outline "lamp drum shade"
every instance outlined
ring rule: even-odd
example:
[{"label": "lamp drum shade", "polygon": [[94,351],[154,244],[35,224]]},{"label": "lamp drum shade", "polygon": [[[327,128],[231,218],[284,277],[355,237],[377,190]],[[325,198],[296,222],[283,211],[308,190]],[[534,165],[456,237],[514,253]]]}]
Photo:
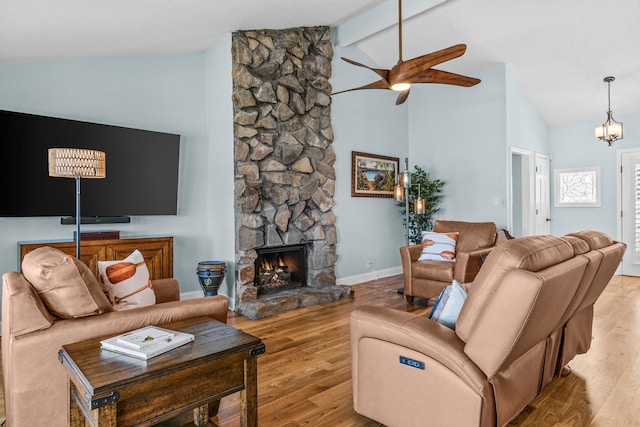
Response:
[{"label": "lamp drum shade", "polygon": [[72,148],[52,148],[48,150],[48,156],[49,176],[56,177],[65,177],[72,178],[76,177],[85,178],[106,178],[106,156],[104,152],[95,150]]}]

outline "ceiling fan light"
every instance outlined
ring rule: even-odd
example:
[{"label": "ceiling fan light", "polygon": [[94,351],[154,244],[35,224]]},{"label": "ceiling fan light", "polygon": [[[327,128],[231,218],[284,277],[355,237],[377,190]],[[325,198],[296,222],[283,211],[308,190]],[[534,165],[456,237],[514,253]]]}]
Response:
[{"label": "ceiling fan light", "polygon": [[396,83],[392,85],[389,88],[395,91],[402,92],[407,90],[411,88],[411,84],[409,83]]}]

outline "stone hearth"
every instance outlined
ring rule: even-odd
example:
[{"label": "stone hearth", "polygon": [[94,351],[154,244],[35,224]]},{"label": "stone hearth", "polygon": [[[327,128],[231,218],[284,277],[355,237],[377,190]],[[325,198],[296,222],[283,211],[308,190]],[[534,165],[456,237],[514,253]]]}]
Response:
[{"label": "stone hearth", "polygon": [[[336,286],[335,268],[337,235],[334,212],[335,176],[330,91],[331,62],[333,54],[329,27],[306,27],[284,30],[240,31],[233,33],[232,47],[235,162],[236,284],[236,311],[255,319],[301,307],[334,301],[350,294],[349,287]],[[306,287],[258,297],[255,279],[256,249],[275,246],[303,244],[307,246],[307,274]]]}]

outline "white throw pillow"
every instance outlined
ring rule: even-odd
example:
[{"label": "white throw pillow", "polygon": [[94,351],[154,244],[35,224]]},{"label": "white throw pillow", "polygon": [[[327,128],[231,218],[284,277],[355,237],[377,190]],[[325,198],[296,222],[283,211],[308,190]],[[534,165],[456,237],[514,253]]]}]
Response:
[{"label": "white throw pillow", "polygon": [[152,287],[147,266],[143,256],[137,249],[125,259],[117,261],[98,261],[99,280],[104,290],[112,304],[116,310],[123,310],[156,304],[155,295]]},{"label": "white throw pillow", "polygon": [[429,260],[449,262],[455,262],[457,240],[459,233],[457,232],[440,233],[432,232],[422,232],[422,253],[419,260]]}]

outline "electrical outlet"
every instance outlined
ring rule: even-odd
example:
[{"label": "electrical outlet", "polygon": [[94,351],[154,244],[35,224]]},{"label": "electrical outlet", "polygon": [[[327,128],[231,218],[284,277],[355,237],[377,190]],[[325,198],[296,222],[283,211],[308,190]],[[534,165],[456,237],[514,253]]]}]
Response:
[{"label": "electrical outlet", "polygon": [[373,262],[371,260],[367,260],[367,269],[371,269],[373,266]]}]

